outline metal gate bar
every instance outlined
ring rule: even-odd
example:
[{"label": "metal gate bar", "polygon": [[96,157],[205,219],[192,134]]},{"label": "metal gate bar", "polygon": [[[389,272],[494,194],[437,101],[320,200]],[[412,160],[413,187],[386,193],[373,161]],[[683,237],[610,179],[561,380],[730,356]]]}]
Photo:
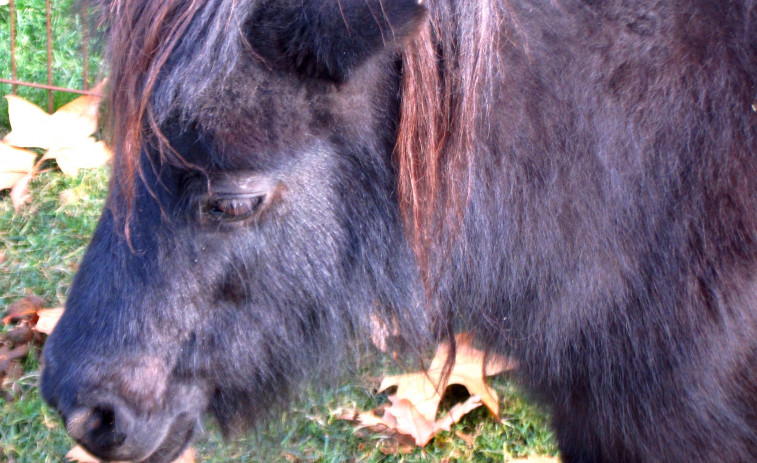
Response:
[{"label": "metal gate bar", "polygon": [[88,26],[85,5],[83,1],[80,12],[82,32],[82,46],[83,68],[82,72],[83,90],[55,86],[53,79],[53,60],[52,45],[53,41],[52,26],[52,9],[51,0],[46,0],[46,9],[45,13],[46,27],[47,84],[22,81],[18,79],[16,52],[17,43],[16,0],[9,0],[10,20],[10,45],[11,79],[0,78],[0,83],[11,84],[11,94],[17,94],[17,86],[23,86],[47,90],[48,98],[48,111],[53,113],[54,107],[53,92],[55,91],[89,95],[93,95],[97,93],[89,91],[89,55],[88,51],[89,39]]}]

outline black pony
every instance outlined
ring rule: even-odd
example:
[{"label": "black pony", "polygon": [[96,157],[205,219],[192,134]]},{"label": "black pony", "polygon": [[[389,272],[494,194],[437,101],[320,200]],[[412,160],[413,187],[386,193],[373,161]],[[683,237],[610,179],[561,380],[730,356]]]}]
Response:
[{"label": "black pony", "polygon": [[518,358],[522,383],[550,409],[564,462],[757,462],[757,0],[426,0],[188,0],[102,0],[99,4],[110,32],[110,131],[116,152],[109,200],[70,293],[65,314],[47,344],[41,388],[46,400],[62,413],[70,435],[102,459],[165,462],[183,451],[207,409],[231,432],[262,417],[278,394],[351,350],[349,340],[365,334],[373,319],[403,330],[404,341],[417,348],[462,329],[474,331],[485,347]]}]

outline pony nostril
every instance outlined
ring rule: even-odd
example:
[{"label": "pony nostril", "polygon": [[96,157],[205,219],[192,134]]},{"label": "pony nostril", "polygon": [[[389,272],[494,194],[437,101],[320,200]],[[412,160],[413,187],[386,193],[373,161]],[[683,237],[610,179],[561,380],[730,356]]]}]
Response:
[{"label": "pony nostril", "polygon": [[81,408],[68,415],[66,422],[66,428],[69,434],[90,452],[101,455],[111,453],[126,442],[128,425],[125,421],[124,414],[119,414],[115,407],[107,405],[99,405],[91,408]]}]

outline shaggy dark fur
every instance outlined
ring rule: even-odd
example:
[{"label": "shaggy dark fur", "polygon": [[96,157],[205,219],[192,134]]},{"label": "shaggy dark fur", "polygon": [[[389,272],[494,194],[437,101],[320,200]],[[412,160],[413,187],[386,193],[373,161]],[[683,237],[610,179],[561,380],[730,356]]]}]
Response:
[{"label": "shaggy dark fur", "polygon": [[472,330],[487,348],[517,357],[523,384],[550,409],[564,462],[757,462],[757,3],[753,0],[487,0],[473,1],[429,0],[422,6],[410,0],[103,0],[100,4],[111,32],[110,129],[117,152],[109,202],[69,295],[66,313],[46,346],[41,392],[63,415],[69,432],[92,452],[107,459],[165,462],[183,450],[207,409],[231,432],[260,418],[279,394],[344,354],[375,318],[402,330],[406,341],[417,348],[460,329]]}]

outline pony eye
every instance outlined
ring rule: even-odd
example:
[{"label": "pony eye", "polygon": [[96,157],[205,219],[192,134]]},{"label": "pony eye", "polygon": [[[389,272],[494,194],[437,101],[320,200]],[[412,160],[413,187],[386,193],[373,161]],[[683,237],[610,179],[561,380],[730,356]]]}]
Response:
[{"label": "pony eye", "polygon": [[212,198],[206,208],[206,213],[211,216],[219,220],[232,221],[244,220],[252,216],[265,199],[265,195],[246,195],[242,196],[224,196]]}]

